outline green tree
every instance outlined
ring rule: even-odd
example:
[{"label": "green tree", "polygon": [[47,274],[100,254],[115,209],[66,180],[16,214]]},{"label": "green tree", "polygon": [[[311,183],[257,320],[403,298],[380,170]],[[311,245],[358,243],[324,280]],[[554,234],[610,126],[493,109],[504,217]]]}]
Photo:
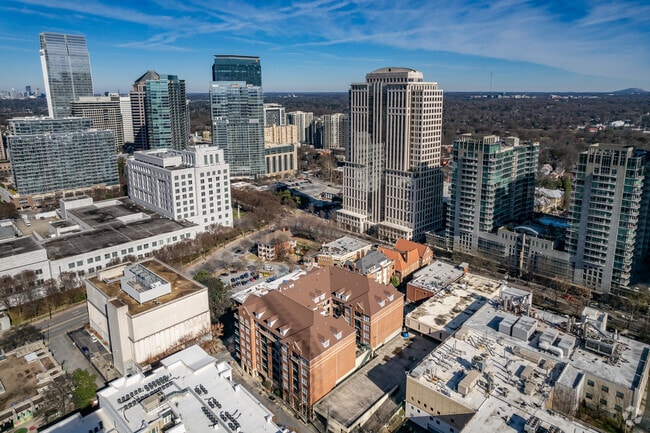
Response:
[{"label": "green tree", "polygon": [[97,387],[95,383],[96,378],[96,374],[91,374],[87,371],[79,368],[73,371],[72,378],[74,383],[73,402],[76,408],[81,409],[87,407],[95,400]]},{"label": "green tree", "polygon": [[213,324],[219,322],[220,317],[231,307],[232,303],[228,295],[228,292],[219,278],[215,277],[209,272],[205,270],[199,270],[193,278],[208,288],[209,305],[211,316],[211,321]]}]

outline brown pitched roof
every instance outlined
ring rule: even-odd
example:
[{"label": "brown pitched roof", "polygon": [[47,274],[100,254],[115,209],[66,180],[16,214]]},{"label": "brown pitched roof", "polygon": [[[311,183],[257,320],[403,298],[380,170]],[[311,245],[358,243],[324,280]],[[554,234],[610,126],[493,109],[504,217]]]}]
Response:
[{"label": "brown pitched roof", "polygon": [[422,244],[401,238],[399,238],[395,245],[395,250],[403,252],[408,251],[413,251],[413,250],[417,251],[418,257],[421,258],[424,256],[427,246]]},{"label": "brown pitched roof", "polygon": [[[399,251],[390,248],[384,247],[378,247],[378,250],[381,252],[394,262],[394,270],[397,272],[404,272],[413,262],[411,261],[407,262],[403,254]],[[412,253],[411,256],[415,256]]]},{"label": "brown pitched roof", "polygon": [[344,319],[321,315],[319,311],[315,311],[286,296],[281,290],[275,290],[261,297],[255,296],[249,296],[241,306],[263,327],[272,331],[281,337],[281,341],[288,347],[293,348],[306,359],[311,360],[355,332],[354,328],[346,323]]},{"label": "brown pitched roof", "polygon": [[380,311],[384,306],[396,301],[403,296],[394,287],[381,284],[376,281],[358,273],[336,266],[318,268],[303,276],[296,281],[281,287],[282,293],[310,309],[314,309],[320,304],[329,299],[336,294],[348,295],[343,302],[349,305],[359,305],[368,316]]}]

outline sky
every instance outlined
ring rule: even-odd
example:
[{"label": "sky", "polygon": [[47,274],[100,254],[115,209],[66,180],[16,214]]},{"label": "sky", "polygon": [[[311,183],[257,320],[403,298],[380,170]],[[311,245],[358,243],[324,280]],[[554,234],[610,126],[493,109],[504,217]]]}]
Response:
[{"label": "sky", "polygon": [[265,92],[297,92],[346,91],[353,82],[364,82],[366,73],[382,67],[409,67],[423,72],[425,81],[436,81],[444,91],[501,92],[607,92],[633,87],[650,90],[650,3],[646,0],[540,0],[526,1],[508,0],[486,1],[460,0],[315,0],[311,1],[239,0],[4,0],[0,4],[0,89],[44,88],[39,55],[39,33],[44,31],[85,35],[90,56],[95,93],[113,91],[128,92],[134,80],[148,70],[177,75],[186,81],[187,91],[207,93],[214,54],[259,55]]}]

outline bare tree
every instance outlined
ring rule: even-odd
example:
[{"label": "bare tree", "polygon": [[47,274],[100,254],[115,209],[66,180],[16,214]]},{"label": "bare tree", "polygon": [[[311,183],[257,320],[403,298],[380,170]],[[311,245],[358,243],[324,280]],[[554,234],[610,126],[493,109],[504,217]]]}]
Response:
[{"label": "bare tree", "polygon": [[47,419],[55,419],[71,411],[74,407],[72,400],[75,387],[74,382],[71,376],[66,373],[52,381],[44,392],[44,405],[41,410]]}]

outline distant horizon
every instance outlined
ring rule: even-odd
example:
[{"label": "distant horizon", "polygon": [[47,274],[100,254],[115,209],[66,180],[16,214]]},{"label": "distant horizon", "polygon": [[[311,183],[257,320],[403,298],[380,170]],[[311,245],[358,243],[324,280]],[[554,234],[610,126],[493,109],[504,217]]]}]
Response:
[{"label": "distant horizon", "polygon": [[473,0],[426,2],[407,0],[398,3],[386,0],[313,0],[297,1],[226,0],[210,3],[197,0],[156,0],[137,2],[118,0],[89,0],[82,2],[70,0],[5,0],[0,6],[0,49],[3,55],[2,89],[44,88],[39,55],[39,32],[53,32],[85,35],[90,56],[95,93],[110,91],[129,92],[134,80],[148,70],[175,75],[186,81],[188,93],[207,93],[214,54],[258,55],[262,66],[262,84],[267,92],[344,92],[352,82],[364,82],[366,73],[382,67],[401,66],[422,71],[425,81],[436,82],[443,91],[509,93],[601,93],[600,89],[650,88],[650,5],[645,0],[525,2],[514,4],[509,0],[497,0],[486,3]]}]

